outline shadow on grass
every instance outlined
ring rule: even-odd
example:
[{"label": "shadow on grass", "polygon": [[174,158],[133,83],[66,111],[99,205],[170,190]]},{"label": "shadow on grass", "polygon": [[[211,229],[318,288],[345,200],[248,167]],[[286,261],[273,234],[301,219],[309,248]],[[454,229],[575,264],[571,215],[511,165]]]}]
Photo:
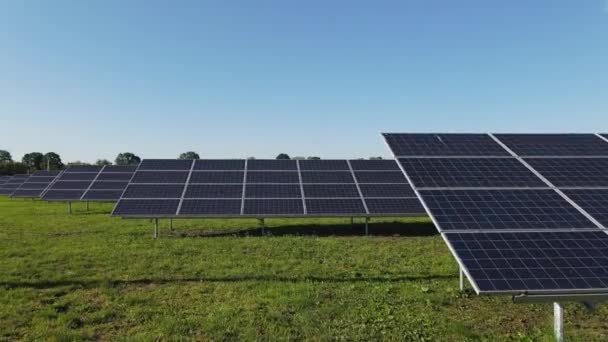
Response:
[{"label": "shadow on grass", "polygon": [[[323,237],[334,236],[365,236],[365,226],[361,224],[335,224],[331,225],[327,224],[322,225],[316,224],[307,224],[303,225],[284,225],[265,228],[265,234],[269,236],[319,236]],[[369,235],[376,236],[433,236],[439,234],[432,223],[412,223],[390,222],[383,222],[373,223],[369,223]],[[163,236],[170,237],[227,237],[262,236],[262,228],[247,228],[238,230],[206,232],[189,228],[185,229],[180,228],[179,231],[163,229]]]},{"label": "shadow on grass", "polygon": [[15,288],[23,288],[46,289],[69,286],[81,288],[112,287],[130,286],[177,284],[186,283],[228,283],[251,282],[271,282],[294,283],[308,282],[315,283],[389,283],[413,281],[425,281],[446,279],[457,279],[457,274],[451,275],[435,275],[413,276],[385,277],[368,277],[360,276],[344,278],[338,277],[318,277],[314,276],[306,277],[288,277],[268,275],[252,276],[200,277],[202,278],[177,278],[173,279],[155,278],[147,278],[127,280],[65,280],[30,282],[0,282],[0,288],[10,289]]}]

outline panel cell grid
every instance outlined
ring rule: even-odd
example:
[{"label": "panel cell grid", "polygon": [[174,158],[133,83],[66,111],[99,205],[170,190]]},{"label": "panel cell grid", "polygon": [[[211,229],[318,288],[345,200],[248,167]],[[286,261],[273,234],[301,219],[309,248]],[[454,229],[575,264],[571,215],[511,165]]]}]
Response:
[{"label": "panel cell grid", "polygon": [[445,236],[481,293],[504,292],[502,293],[541,292],[545,291],[553,293],[567,292],[574,290],[598,290],[606,293],[608,285],[608,235],[600,231],[587,231],[583,232],[552,232],[456,233],[447,233]]},{"label": "panel cell grid", "polygon": [[279,171],[297,171],[297,162],[294,160],[259,160],[255,159],[253,160],[248,160],[247,167],[248,170],[257,171],[272,171],[270,170]]},{"label": "panel cell grid", "polygon": [[495,134],[496,139],[497,138],[519,156],[608,156],[608,143],[597,136],[593,134]]},{"label": "panel cell grid", "polygon": [[125,198],[139,198],[143,199],[150,198],[176,198],[180,199],[185,185],[167,184],[130,184],[126,189],[122,197]]},{"label": "panel cell grid", "polygon": [[[292,183],[296,184],[299,183],[299,179],[298,172],[288,171],[247,171],[247,183]],[[249,169],[249,163],[248,166]]]},{"label": "panel cell grid", "polygon": [[360,198],[359,193],[355,184],[304,184],[304,193],[307,198]]},{"label": "panel cell grid", "polygon": [[132,216],[130,215],[139,216],[151,216],[153,217],[159,215],[174,215],[176,212],[180,201],[176,199],[120,199],[115,208],[113,214],[121,216]]},{"label": "panel cell grid", "polygon": [[383,135],[387,143],[395,156],[399,157],[408,156],[509,156],[508,152],[497,143],[487,134],[427,134],[423,133],[415,134],[384,133]]},{"label": "panel cell grid", "polygon": [[346,171],[350,170],[347,160],[300,160],[300,171],[327,171],[331,170],[340,171]]},{"label": "panel cell grid", "polygon": [[350,171],[302,171],[301,174],[303,183],[355,183],[355,182]]},{"label": "panel cell grid", "polygon": [[245,194],[246,198],[301,198],[302,194],[301,193],[299,184],[247,184],[246,187]]},{"label": "panel cell grid", "polygon": [[608,187],[608,158],[527,158],[524,160],[528,163],[554,185],[559,188],[574,187]]},{"label": "panel cell grid", "polygon": [[434,217],[440,229],[444,231],[457,230],[517,230],[526,229],[535,230],[560,229],[597,228],[591,221],[553,190],[422,190],[418,192]]},{"label": "panel cell grid", "polygon": [[238,199],[242,198],[242,185],[238,184],[188,184],[184,198],[229,198]]},{"label": "panel cell grid", "polygon": [[185,183],[187,179],[188,175],[188,171],[137,171],[133,177],[130,183]]},{"label": "panel cell grid", "polygon": [[145,170],[168,171],[172,171],[183,170],[185,171],[190,170],[193,160],[166,159],[146,159],[141,162],[139,166],[139,170]]},{"label": "panel cell grid", "polygon": [[365,208],[361,199],[311,199],[307,198],[305,201],[308,214],[317,215],[337,215],[360,214],[365,214],[366,212]]},{"label": "panel cell grid", "polygon": [[229,183],[242,184],[243,180],[243,172],[235,171],[222,172],[218,171],[193,171],[190,177],[190,183]]},{"label": "panel cell grid", "polygon": [[367,208],[371,214],[392,214],[390,215],[405,214],[409,215],[416,214],[423,214],[425,211],[419,200],[416,198],[365,198]]},{"label": "panel cell grid", "polygon": [[244,215],[292,215],[299,216],[304,214],[302,199],[246,199],[244,205]]},{"label": "panel cell grid", "polygon": [[407,184],[360,184],[359,187],[362,193],[363,197],[367,198],[370,197],[382,197],[387,198],[406,197],[410,197],[415,198],[416,196],[412,188]]},{"label": "panel cell grid", "polygon": [[548,187],[545,183],[515,158],[400,158],[399,161],[411,181],[417,188],[433,187]]},{"label": "panel cell grid", "polygon": [[359,184],[370,183],[408,183],[405,177],[401,171],[358,171],[360,172],[355,172],[355,176]]},{"label": "panel cell grid", "polygon": [[241,207],[241,199],[184,199],[178,215],[203,216],[224,215],[233,216],[240,215]]},{"label": "panel cell grid", "polygon": [[349,161],[353,170],[356,171],[400,171],[399,167],[395,161],[396,160],[362,160],[356,159],[358,160],[351,160]]},{"label": "panel cell grid", "polygon": [[604,189],[591,189],[587,190],[564,190],[565,194],[581,207],[594,218],[601,223],[604,227],[608,227],[608,190]]},{"label": "panel cell grid", "polygon": [[245,166],[245,160],[231,159],[204,159],[195,161],[194,170],[203,171],[240,171],[244,170]]}]

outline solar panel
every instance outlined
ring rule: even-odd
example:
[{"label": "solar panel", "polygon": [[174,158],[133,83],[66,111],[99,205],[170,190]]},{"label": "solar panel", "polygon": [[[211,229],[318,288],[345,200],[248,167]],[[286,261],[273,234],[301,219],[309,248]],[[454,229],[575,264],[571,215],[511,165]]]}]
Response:
[{"label": "solar panel", "polygon": [[355,184],[304,184],[303,188],[305,196],[308,198],[359,198],[360,196],[359,192]]},{"label": "solar panel", "polygon": [[400,163],[414,185],[419,188],[431,187],[546,187],[545,183],[515,158],[400,158]]},{"label": "solar panel", "polygon": [[[173,217],[178,210],[177,216],[190,217],[213,217],[248,216],[252,217],[275,216],[387,216],[421,214],[421,210],[412,203],[417,201],[394,160],[360,160],[354,161],[336,160],[195,160],[192,170],[185,171],[141,170],[136,171],[112,215],[139,217]],[[148,168],[178,168],[178,164],[163,160],[152,163],[142,162]],[[136,202],[153,199],[164,200],[180,200],[174,212],[165,209],[169,202]],[[368,213],[359,186],[363,189],[374,206],[374,213]],[[355,172],[363,184],[356,184],[351,167]],[[134,210],[133,206],[142,206],[146,208]]]},{"label": "solar panel", "polygon": [[302,197],[300,185],[298,184],[246,184],[245,196],[248,198],[300,198]]},{"label": "solar panel", "polygon": [[446,238],[478,289],[480,293],[503,292],[501,293],[543,292],[555,294],[562,293],[570,293],[574,290],[591,292],[592,290],[604,292],[608,291],[608,237],[604,231],[585,231],[583,232],[543,232],[461,233],[446,233]]},{"label": "solar panel", "polygon": [[412,188],[407,184],[360,184],[359,187],[363,196],[367,198],[370,197],[382,197],[386,198],[403,197],[408,197],[417,198]]},{"label": "solar panel", "polygon": [[70,166],[53,181],[47,189],[41,193],[42,200],[57,201],[97,201],[101,202],[108,201],[116,201],[130,180],[136,168],[135,166],[112,166],[114,165],[102,166],[77,165]]},{"label": "solar panel", "polygon": [[249,170],[264,171],[268,171],[272,170],[277,171],[297,171],[297,162],[294,160],[247,160],[247,169]]},{"label": "solar panel", "polygon": [[350,169],[347,160],[299,160],[300,170],[305,171],[326,171],[330,170],[341,171],[349,171]]},{"label": "solar panel", "polygon": [[0,186],[0,195],[9,195],[11,194],[23,184],[29,177],[29,175],[23,174],[16,174],[9,178],[5,183]]},{"label": "solar panel", "polygon": [[242,194],[243,188],[241,184],[188,184],[184,198],[233,198],[238,199],[242,198]]},{"label": "solar panel", "polygon": [[608,143],[597,136],[593,134],[495,134],[496,139],[497,138],[519,156],[608,156]]},{"label": "solar panel", "polygon": [[358,171],[400,171],[399,167],[395,161],[396,160],[349,160],[350,164],[353,170]]},{"label": "solar panel", "polygon": [[113,214],[121,216],[147,216],[152,215],[156,216],[161,215],[175,215],[180,201],[176,199],[120,199],[119,205],[115,207]]},{"label": "solar panel", "polygon": [[430,134],[420,133],[408,134],[384,133],[383,136],[396,157],[419,156],[509,156],[508,152],[505,150],[487,134]]},{"label": "solar panel", "polygon": [[298,172],[286,171],[247,171],[247,183],[299,183],[299,176]]},{"label": "solar panel", "polygon": [[265,216],[278,215],[294,215],[299,216],[304,214],[303,203],[301,199],[247,199],[244,203],[244,215],[261,215]]},{"label": "solar panel", "polygon": [[401,171],[360,171],[355,173],[356,179],[359,184],[366,183],[407,183],[406,179]]},{"label": "solar panel", "polygon": [[244,172],[234,171],[225,172],[209,171],[197,171],[191,173],[190,179],[190,183],[242,183],[244,178]]},{"label": "solar panel", "polygon": [[60,171],[35,171],[32,175],[25,180],[22,184],[11,193],[11,197],[28,198],[39,197],[60,173]]},{"label": "solar panel", "polygon": [[175,171],[182,170],[187,171],[191,169],[193,160],[166,159],[146,159],[141,162],[137,170]]},{"label": "solar panel", "polygon": [[553,190],[421,190],[419,193],[442,231],[459,230],[515,230],[528,229],[532,230],[561,229],[596,228],[596,226],[574,207]]},{"label": "solar panel", "polygon": [[608,158],[527,158],[524,160],[528,163],[554,185],[559,188],[572,187],[608,187]]},{"label": "solar panel", "polygon": [[594,218],[607,228],[608,226],[608,189],[580,189],[576,190],[564,190],[565,194],[570,198],[578,205],[580,206]]},{"label": "solar panel", "polygon": [[198,170],[203,171],[205,170],[210,171],[237,171],[244,170],[245,166],[245,160],[195,160],[194,170]]},{"label": "solar panel", "polygon": [[301,171],[302,182],[305,183],[355,183],[351,171]]}]

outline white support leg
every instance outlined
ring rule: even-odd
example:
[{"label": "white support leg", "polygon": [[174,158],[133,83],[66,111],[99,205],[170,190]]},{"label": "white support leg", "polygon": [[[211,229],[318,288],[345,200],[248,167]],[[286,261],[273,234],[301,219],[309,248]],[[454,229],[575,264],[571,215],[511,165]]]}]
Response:
[{"label": "white support leg", "polygon": [[563,306],[562,304],[555,302],[554,305],[554,330],[555,338],[557,342],[563,342],[564,340],[564,319],[563,314],[564,316]]},{"label": "white support leg", "polygon": [[459,285],[460,291],[464,291],[465,287],[465,276],[462,268],[459,268]]},{"label": "white support leg", "polygon": [[158,224],[158,220],[156,217],[154,220],[155,229],[154,230],[154,239],[157,239],[158,237],[158,231],[159,233]]}]

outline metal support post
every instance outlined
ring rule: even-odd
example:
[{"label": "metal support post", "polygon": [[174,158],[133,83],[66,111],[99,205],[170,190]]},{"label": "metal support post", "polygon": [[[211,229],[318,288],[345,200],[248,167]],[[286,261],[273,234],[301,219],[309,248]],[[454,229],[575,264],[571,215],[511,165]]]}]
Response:
[{"label": "metal support post", "polygon": [[71,214],[72,214],[72,204],[69,200],[68,202],[68,213]]},{"label": "metal support post", "polygon": [[89,201],[86,201],[86,210],[89,211]]},{"label": "metal support post", "polygon": [[459,271],[459,285],[460,291],[464,291],[465,287],[465,277],[463,269],[460,266]]},{"label": "metal support post", "polygon": [[369,235],[369,219],[370,221],[369,217],[366,217],[365,220],[365,234],[366,236]]},{"label": "metal support post", "polygon": [[157,239],[158,237],[158,218],[155,218],[154,221],[155,228],[154,231],[154,239]]},{"label": "metal support post", "polygon": [[170,230],[173,231],[173,221],[171,217],[169,220],[170,226]]},{"label": "metal support post", "polygon": [[265,235],[265,223],[264,218],[263,218],[259,219],[259,220],[261,227],[261,234],[264,235]]},{"label": "metal support post", "polygon": [[350,220],[350,222],[351,228],[354,224],[354,217],[351,217]]},{"label": "metal support post", "polygon": [[555,302],[554,303],[554,330],[555,338],[557,342],[563,342],[564,338],[563,334],[564,332],[564,321],[563,316],[564,314],[563,309],[563,305],[559,303]]}]

